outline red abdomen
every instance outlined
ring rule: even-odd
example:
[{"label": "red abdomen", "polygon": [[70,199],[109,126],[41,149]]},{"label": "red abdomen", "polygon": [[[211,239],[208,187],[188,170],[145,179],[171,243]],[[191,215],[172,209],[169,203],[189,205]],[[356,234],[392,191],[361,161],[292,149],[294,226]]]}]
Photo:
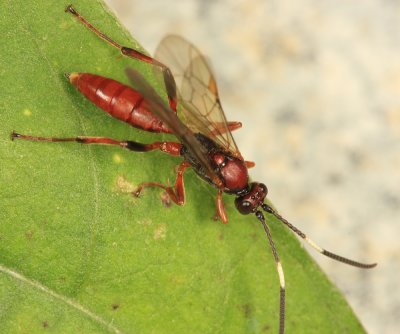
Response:
[{"label": "red abdomen", "polygon": [[69,74],[69,79],[72,84],[77,87],[82,94],[96,105],[114,117],[127,123],[133,126],[147,131],[167,133],[172,132],[166,125],[149,110],[145,98],[137,91],[130,87],[112,79],[106,78],[98,75],[86,73],[74,73]]}]

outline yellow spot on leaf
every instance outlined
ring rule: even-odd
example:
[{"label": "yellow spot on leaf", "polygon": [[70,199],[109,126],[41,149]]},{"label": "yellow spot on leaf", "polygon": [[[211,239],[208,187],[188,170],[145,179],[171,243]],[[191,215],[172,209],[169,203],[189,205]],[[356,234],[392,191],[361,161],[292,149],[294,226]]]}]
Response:
[{"label": "yellow spot on leaf", "polygon": [[166,224],[164,223],[157,225],[155,230],[154,231],[153,238],[156,240],[160,240],[160,239],[164,240],[166,237],[166,233],[167,231]]},{"label": "yellow spot on leaf", "polygon": [[26,108],[22,110],[22,112],[24,116],[31,116],[32,115],[32,111]]},{"label": "yellow spot on leaf", "polygon": [[122,176],[118,176],[116,182],[116,187],[118,191],[126,193],[132,193],[136,188],[132,183],[127,180]]},{"label": "yellow spot on leaf", "polygon": [[118,154],[114,154],[112,158],[115,163],[119,164],[123,162],[123,161],[122,157]]}]

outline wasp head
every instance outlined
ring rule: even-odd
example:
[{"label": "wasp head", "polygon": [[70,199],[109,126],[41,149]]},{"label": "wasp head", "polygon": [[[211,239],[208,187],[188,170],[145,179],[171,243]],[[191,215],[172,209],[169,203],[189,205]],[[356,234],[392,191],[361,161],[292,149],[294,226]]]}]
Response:
[{"label": "wasp head", "polygon": [[235,200],[235,205],[239,212],[244,215],[256,212],[259,206],[263,205],[266,196],[268,192],[267,188],[264,184],[260,183],[252,182],[254,183],[250,183],[249,190],[244,195],[238,196]]}]

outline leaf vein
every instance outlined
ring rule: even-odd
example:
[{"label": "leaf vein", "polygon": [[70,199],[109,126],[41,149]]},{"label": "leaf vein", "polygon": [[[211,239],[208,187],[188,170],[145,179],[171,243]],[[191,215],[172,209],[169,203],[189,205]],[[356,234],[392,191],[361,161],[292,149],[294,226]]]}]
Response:
[{"label": "leaf vein", "polygon": [[54,291],[42,284],[37,281],[28,278],[19,273],[4,266],[0,264],[0,272],[10,276],[15,279],[31,286],[44,293],[49,295],[54,298],[61,301],[75,309],[79,311],[89,318],[100,324],[109,330],[109,332],[119,334],[124,334],[121,330],[116,327],[91,311],[75,301]]}]

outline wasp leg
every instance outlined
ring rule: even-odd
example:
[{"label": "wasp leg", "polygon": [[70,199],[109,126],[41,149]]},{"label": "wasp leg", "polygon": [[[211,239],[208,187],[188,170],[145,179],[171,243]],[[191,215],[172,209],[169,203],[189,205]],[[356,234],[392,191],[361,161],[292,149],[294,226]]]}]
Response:
[{"label": "wasp leg", "polygon": [[229,131],[233,131],[242,127],[242,122],[232,121],[230,122],[225,122],[227,123],[222,122],[218,122],[214,123],[215,128],[213,128],[215,129],[208,134],[212,137],[214,137],[220,135]]},{"label": "wasp leg", "polygon": [[216,220],[220,219],[223,224],[227,224],[228,222],[227,216],[225,208],[222,197],[222,190],[219,189],[217,193],[216,202],[216,212],[213,218]]},{"label": "wasp leg", "polygon": [[177,177],[174,186],[167,186],[160,183],[154,182],[147,182],[140,184],[138,188],[132,193],[134,196],[139,197],[142,191],[146,187],[159,187],[165,190],[169,196],[172,201],[178,205],[183,205],[185,201],[185,192],[184,185],[183,174],[186,168],[190,167],[190,164],[184,161],[178,166]]},{"label": "wasp leg", "polygon": [[175,156],[180,156],[180,151],[182,146],[180,143],[172,142],[154,142],[149,144],[145,144],[129,140],[121,141],[110,138],[102,137],[90,137],[82,136],[62,138],[50,137],[42,137],[19,134],[14,131],[11,134],[11,140],[20,139],[32,141],[60,142],[77,142],[83,144],[95,144],[116,145],[133,151],[140,152],[145,152],[155,150],[159,150],[165,153]]},{"label": "wasp leg", "polygon": [[120,50],[122,54],[131,58],[139,60],[153,65],[159,67],[162,71],[169,101],[169,104],[172,110],[176,111],[177,101],[177,97],[175,81],[168,67],[155,59],[129,47],[125,47],[116,42],[106,35],[100,31],[95,27],[80,14],[72,5],[68,5],[64,11],[68,12],[72,14],[85,26],[99,37],[114,47]]}]

